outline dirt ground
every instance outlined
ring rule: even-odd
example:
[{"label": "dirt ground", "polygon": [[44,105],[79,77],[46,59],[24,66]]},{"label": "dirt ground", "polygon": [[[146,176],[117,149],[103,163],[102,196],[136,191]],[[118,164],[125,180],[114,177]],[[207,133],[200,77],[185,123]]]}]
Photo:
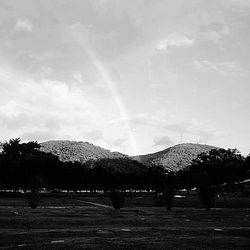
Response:
[{"label": "dirt ground", "polygon": [[202,209],[196,195],[181,195],[175,198],[172,211],[166,212],[165,207],[155,207],[152,195],[138,194],[134,197],[127,197],[125,207],[118,211],[114,211],[110,206],[110,199],[101,195],[69,195],[63,194],[53,195],[43,195],[39,208],[33,209],[28,208],[23,197],[0,197],[0,249],[127,249],[250,249],[250,199],[234,196],[228,197],[227,204],[222,200],[217,200],[215,208],[209,211]]}]

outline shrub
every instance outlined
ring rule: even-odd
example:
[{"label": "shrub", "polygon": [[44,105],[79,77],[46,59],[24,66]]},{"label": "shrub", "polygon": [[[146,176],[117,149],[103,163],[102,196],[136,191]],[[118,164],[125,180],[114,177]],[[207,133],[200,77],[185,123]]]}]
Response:
[{"label": "shrub", "polygon": [[119,209],[123,207],[125,199],[125,194],[123,192],[115,191],[116,192],[111,192],[110,196],[112,203],[112,204],[115,209]]},{"label": "shrub", "polygon": [[27,202],[30,208],[34,209],[35,208],[38,206],[40,199],[40,195],[39,197],[38,193],[33,191],[34,192],[30,192],[25,195],[25,196],[27,200]]},{"label": "shrub", "polygon": [[214,203],[215,192],[211,185],[206,185],[208,186],[203,185],[197,188],[197,190],[198,194],[203,205],[207,210],[210,210],[211,207],[213,207]]},{"label": "shrub", "polygon": [[171,210],[172,202],[173,199],[175,194],[174,190],[170,189],[166,191],[166,193],[165,191],[163,195],[165,200],[166,208],[167,210]]},{"label": "shrub", "polygon": [[161,207],[165,206],[165,202],[164,197],[162,193],[156,193],[156,195],[154,197],[154,202],[157,207]]},{"label": "shrub", "polygon": [[175,194],[174,190],[168,189],[170,190],[166,190],[162,193],[157,193],[154,198],[155,205],[159,207],[167,206],[166,207],[167,210],[171,210],[172,202],[173,199]]}]

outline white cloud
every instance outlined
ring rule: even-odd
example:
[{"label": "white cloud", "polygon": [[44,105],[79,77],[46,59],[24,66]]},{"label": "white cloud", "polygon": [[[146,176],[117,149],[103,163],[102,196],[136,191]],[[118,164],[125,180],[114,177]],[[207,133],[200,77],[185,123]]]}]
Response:
[{"label": "white cloud", "polygon": [[156,45],[156,49],[161,51],[165,51],[166,50],[170,47],[176,47],[189,46],[193,46],[194,44],[194,40],[189,38],[182,34],[174,33],[172,34],[171,34],[164,39],[163,39]]},{"label": "white cloud", "polygon": [[94,130],[89,131],[84,133],[85,137],[89,140],[94,141],[92,140],[97,141],[98,141],[103,139],[103,135],[102,131],[94,129]]},{"label": "white cloud", "polygon": [[30,121],[27,115],[22,113],[17,114],[10,116],[11,115],[6,115],[0,111],[0,125],[6,127],[8,129],[13,130],[17,130],[25,127],[27,123],[30,123]]},{"label": "white cloud", "polygon": [[[9,137],[13,137],[12,124],[16,121],[15,133],[19,133],[19,136],[23,134],[28,138],[37,132],[42,135],[41,138],[47,134],[51,136],[54,134],[57,138],[61,136],[69,135],[75,138],[81,139],[84,134],[83,132],[87,130],[91,127],[96,128],[102,122],[102,115],[97,108],[86,95],[83,91],[77,88],[69,88],[66,83],[48,80],[44,80],[39,83],[38,83],[31,80],[27,81],[18,82],[12,85],[12,91],[8,93],[6,97],[0,93],[1,100],[0,107],[1,125],[6,131],[3,136]],[[23,127],[24,119],[26,123]],[[40,136],[37,137],[39,140]]]},{"label": "white cloud", "polygon": [[[92,129],[103,133],[103,146],[108,141],[107,147],[113,147],[112,143],[128,153],[131,149],[131,143],[118,138],[127,138],[127,123],[131,127],[138,143],[139,152],[147,153],[154,150],[154,138],[168,135],[175,142],[179,141],[180,133],[176,130],[166,130],[165,125],[188,121],[189,117],[200,119],[206,118],[215,124],[214,129],[191,125],[182,129],[191,131],[190,138],[201,138],[202,131],[208,131],[203,136],[207,137],[216,130],[228,131],[237,136],[244,146],[250,144],[244,135],[249,134],[249,101],[246,96],[249,91],[249,72],[245,73],[249,67],[249,57],[247,53],[249,44],[249,18],[246,0],[219,0],[217,5],[195,0],[170,3],[164,0],[156,1],[109,1],[105,0],[91,1],[69,1],[63,5],[58,1],[42,1],[40,9],[35,0],[28,3],[20,3],[23,1],[8,1],[8,8],[1,10],[0,18],[4,24],[0,32],[3,38],[0,42],[0,78],[1,136],[7,136],[7,139],[24,134],[28,139],[34,136],[63,138],[69,134],[69,139],[84,140]],[[88,45],[108,71],[127,110],[128,116],[121,116],[102,77],[93,63],[87,55]],[[232,101],[242,101],[242,107],[234,108],[238,111],[231,115]],[[37,81],[22,81],[25,76]],[[215,86],[221,95],[211,92]],[[91,132],[90,136],[98,138],[98,133]],[[165,117],[158,114],[159,110],[166,112]],[[82,34],[82,40],[73,35]],[[50,78],[57,81],[41,80]],[[244,77],[237,77],[244,73]],[[12,99],[16,104],[10,103]]]},{"label": "white cloud", "polygon": [[0,81],[7,81],[11,79],[12,75],[11,71],[8,70],[0,66]]},{"label": "white cloud", "polygon": [[115,140],[111,143],[116,147],[121,148],[123,145],[124,147],[124,144],[127,140],[127,138],[119,138]]},{"label": "white cloud", "polygon": [[214,129],[212,125],[210,125],[207,123],[198,121],[198,120],[193,119],[193,120],[176,123],[170,124],[165,126],[166,131],[172,131],[177,133],[181,135],[181,137],[185,138],[196,138],[199,142],[206,143],[215,139],[225,136],[225,133]]},{"label": "white cloud", "polygon": [[196,72],[201,72],[209,70],[214,71],[222,75],[234,75],[239,76],[247,74],[247,71],[243,69],[241,65],[235,61],[227,61],[217,62],[206,60],[194,60],[193,62],[194,68]]},{"label": "white cloud", "polygon": [[9,117],[18,115],[19,111],[18,113],[18,107],[17,103],[13,100],[8,101],[6,104],[5,104],[1,106],[0,107],[0,114],[3,114]]},{"label": "white cloud", "polygon": [[165,114],[160,114],[160,112],[155,112],[155,114],[149,113],[139,113],[126,118],[127,119],[123,118],[115,119],[110,121],[110,124],[116,124],[121,123],[128,122],[132,125],[130,126],[153,126],[153,127],[161,125],[166,123],[167,120],[164,118]]},{"label": "white cloud", "polygon": [[73,77],[77,82],[82,83],[83,83],[83,78],[81,73],[77,72],[73,75]]},{"label": "white cloud", "polygon": [[[25,132],[21,135],[21,139],[27,141],[37,141],[42,142],[48,140],[62,139],[59,135],[58,137],[58,132],[56,131],[47,130],[41,129],[43,130],[35,130],[31,132]],[[67,138],[62,138],[65,139]]]},{"label": "white cloud", "polygon": [[153,141],[154,141],[154,145],[157,146],[165,146],[167,147],[173,145],[174,143],[169,136],[163,136],[161,137],[155,137]]},{"label": "white cloud", "polygon": [[198,35],[200,39],[209,40],[216,43],[220,42],[221,39],[231,34],[231,31],[229,27],[226,23],[222,22],[217,22],[219,23],[212,23],[206,26],[202,26]]},{"label": "white cloud", "polygon": [[24,18],[19,18],[16,23],[15,25],[15,29],[18,30],[22,31],[31,32],[33,29],[33,24],[28,19]]}]

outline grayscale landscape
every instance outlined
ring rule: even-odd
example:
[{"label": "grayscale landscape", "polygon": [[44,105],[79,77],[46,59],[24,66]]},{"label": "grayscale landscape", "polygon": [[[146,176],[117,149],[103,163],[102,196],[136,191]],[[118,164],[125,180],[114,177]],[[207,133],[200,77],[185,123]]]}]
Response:
[{"label": "grayscale landscape", "polygon": [[250,56],[249,52],[250,36],[250,0],[156,0],[0,0],[0,249],[153,249],[250,249]]}]

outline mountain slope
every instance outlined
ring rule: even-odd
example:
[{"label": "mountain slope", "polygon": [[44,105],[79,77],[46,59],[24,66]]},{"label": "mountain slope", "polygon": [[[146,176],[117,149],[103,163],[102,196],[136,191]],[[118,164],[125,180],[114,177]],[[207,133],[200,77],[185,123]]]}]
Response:
[{"label": "mountain slope", "polygon": [[53,141],[48,141],[41,143],[40,142],[41,147],[40,150],[47,153],[51,153],[57,156],[58,156],[61,161],[73,161],[71,162],[78,161],[84,163],[90,160],[98,160],[106,158],[114,159],[119,158],[128,158],[127,156],[122,154],[118,152],[112,152],[109,150],[94,145],[87,142],[76,141],[58,140],[51,140]]},{"label": "mountain slope", "polygon": [[217,147],[208,145],[203,144],[199,144],[185,143],[183,144],[179,144],[161,151],[154,153],[145,155],[133,156],[132,159],[134,159],[146,165],[156,165],[156,166],[160,165],[164,166],[167,171],[172,172],[176,172],[185,168],[201,153],[211,151],[209,150],[213,149]]}]

